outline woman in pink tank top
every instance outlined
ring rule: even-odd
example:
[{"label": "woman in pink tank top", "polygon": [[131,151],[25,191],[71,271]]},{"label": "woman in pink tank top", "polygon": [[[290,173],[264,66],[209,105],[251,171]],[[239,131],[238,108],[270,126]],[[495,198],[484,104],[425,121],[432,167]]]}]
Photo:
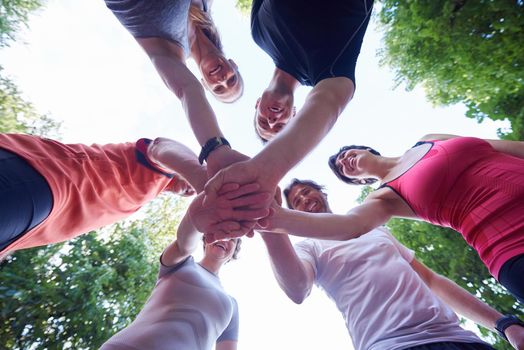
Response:
[{"label": "woman in pink tank top", "polygon": [[393,216],[427,221],[433,224],[452,228],[461,233],[464,238],[476,251],[493,276],[520,300],[524,302],[524,224],[524,142],[496,140],[485,140],[469,137],[458,137],[450,135],[428,135],[400,157],[383,157],[376,151],[366,146],[346,146],[330,158],[329,163],[336,175],[347,184],[369,184],[380,180],[381,186],[367,197],[363,203],[349,211],[346,215],[299,213],[282,208],[274,207],[271,216],[258,222],[265,229],[305,237],[334,240],[345,240],[358,237],[385,223]]}]

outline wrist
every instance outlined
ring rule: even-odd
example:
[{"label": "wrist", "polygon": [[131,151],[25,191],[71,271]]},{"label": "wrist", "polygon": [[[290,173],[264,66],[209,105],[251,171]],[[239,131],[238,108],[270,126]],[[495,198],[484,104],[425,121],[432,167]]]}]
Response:
[{"label": "wrist", "polygon": [[524,327],[524,322],[522,321],[517,317],[513,315],[508,314],[503,316],[496,321],[496,323],[495,328],[499,335],[506,340],[508,340],[508,338],[506,332],[510,333],[510,332],[514,330],[518,327]]},{"label": "wrist", "polygon": [[[209,162],[210,159],[214,159],[220,156],[224,151],[224,149],[231,149],[229,142],[225,138],[220,136],[221,137],[215,137],[211,138],[203,145],[198,160],[201,165],[205,161]],[[218,151],[223,150],[220,152]]]},{"label": "wrist", "polygon": [[272,155],[271,154],[267,155],[262,151],[249,160],[249,161],[255,168],[259,169],[260,178],[264,178],[276,188],[281,179],[282,179],[289,169],[286,170],[282,163],[280,158]]}]

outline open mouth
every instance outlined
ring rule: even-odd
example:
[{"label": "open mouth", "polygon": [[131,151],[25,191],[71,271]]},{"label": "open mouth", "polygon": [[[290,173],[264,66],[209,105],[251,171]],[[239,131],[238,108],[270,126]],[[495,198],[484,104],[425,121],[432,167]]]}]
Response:
[{"label": "open mouth", "polygon": [[315,212],[318,206],[318,203],[315,201],[313,202],[309,205],[307,209],[309,213],[310,212]]},{"label": "open mouth", "polygon": [[352,170],[355,170],[356,168],[356,161],[355,156],[352,156],[349,160],[349,164]]},{"label": "open mouth", "polygon": [[214,75],[218,73],[221,69],[222,67],[223,66],[219,65],[217,66],[212,70],[209,72],[210,75]]},{"label": "open mouth", "polygon": [[224,250],[225,251],[227,251],[227,248],[225,244],[221,242],[218,242],[213,245],[217,247],[218,247]]},{"label": "open mouth", "polygon": [[283,109],[279,107],[278,107],[273,106],[269,108],[270,111],[274,113],[278,113],[282,111],[283,111]]}]

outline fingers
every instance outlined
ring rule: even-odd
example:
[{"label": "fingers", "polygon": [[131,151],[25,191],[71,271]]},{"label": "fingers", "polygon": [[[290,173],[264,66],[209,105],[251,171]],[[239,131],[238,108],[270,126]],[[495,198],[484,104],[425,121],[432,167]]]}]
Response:
[{"label": "fingers", "polygon": [[225,184],[221,189],[219,194],[224,194],[225,199],[231,199],[243,196],[247,194],[255,192],[259,190],[260,186],[258,183],[249,183],[251,184],[247,184],[237,187],[237,189],[229,191],[225,191],[223,190],[225,186],[230,184]]},{"label": "fingers", "polygon": [[248,207],[251,209],[267,208],[267,203],[271,198],[271,194],[266,192],[262,192],[264,193],[259,193],[248,195],[238,198],[230,200],[226,202],[225,201],[221,203],[220,207],[225,208],[237,208]]},{"label": "fingers", "polygon": [[206,243],[212,243],[221,240],[236,238],[240,238],[240,237],[244,236],[244,232],[240,230],[236,231],[232,231],[231,233],[224,231],[217,230],[216,232],[212,232],[207,234],[205,234],[204,238]]},{"label": "fingers", "polygon": [[222,186],[217,194],[221,196],[229,192],[231,192],[237,190],[240,186],[239,184],[235,183],[229,183],[222,185]]},{"label": "fingers", "polygon": [[204,203],[209,201],[216,200],[217,197],[219,192],[225,181],[225,175],[224,171],[220,171],[216,174],[210,179],[208,181],[204,186],[204,190],[206,198],[204,199]]},{"label": "fingers", "polygon": [[212,230],[215,231],[231,232],[240,230],[243,228],[240,223],[239,223],[235,221],[224,221],[217,224],[213,225]]},{"label": "fingers", "polygon": [[262,208],[260,209],[250,209],[234,210],[227,214],[227,220],[244,221],[256,221],[269,215],[270,212],[269,209]]}]

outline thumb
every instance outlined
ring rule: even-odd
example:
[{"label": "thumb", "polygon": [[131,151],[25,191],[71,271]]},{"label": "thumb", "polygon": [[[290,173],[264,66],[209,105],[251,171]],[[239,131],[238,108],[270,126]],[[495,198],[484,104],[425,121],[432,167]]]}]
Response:
[{"label": "thumb", "polygon": [[225,175],[223,170],[221,170],[210,179],[207,182],[204,187],[205,196],[204,203],[205,204],[209,201],[213,201],[217,199],[220,190],[225,182]]}]

